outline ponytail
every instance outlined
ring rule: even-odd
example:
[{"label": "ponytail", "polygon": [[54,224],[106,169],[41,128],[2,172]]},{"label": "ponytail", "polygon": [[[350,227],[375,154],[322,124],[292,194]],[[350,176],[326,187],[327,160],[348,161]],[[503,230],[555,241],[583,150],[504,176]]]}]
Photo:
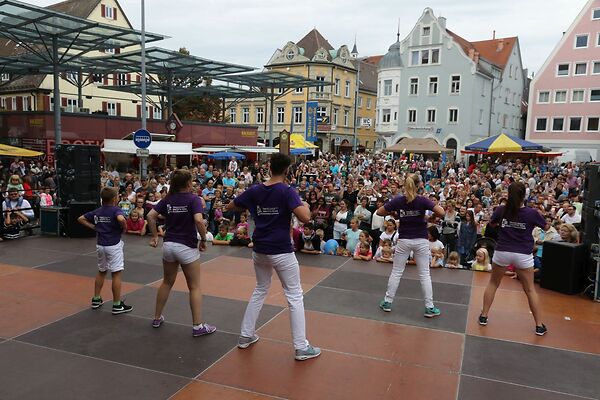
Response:
[{"label": "ponytail", "polygon": [[408,203],[412,202],[417,196],[417,184],[418,178],[416,175],[412,174],[407,176],[404,183],[405,195],[407,202]]},{"label": "ponytail", "polygon": [[187,170],[183,169],[178,169],[172,173],[170,181],[170,185],[168,194],[170,195],[175,194],[181,192],[185,190],[192,179],[191,173]]},{"label": "ponytail", "polygon": [[508,197],[505,208],[503,214],[503,218],[512,219],[516,218],[518,214],[519,210],[523,204],[526,192],[524,184],[520,182],[514,182],[509,185],[508,191]]}]

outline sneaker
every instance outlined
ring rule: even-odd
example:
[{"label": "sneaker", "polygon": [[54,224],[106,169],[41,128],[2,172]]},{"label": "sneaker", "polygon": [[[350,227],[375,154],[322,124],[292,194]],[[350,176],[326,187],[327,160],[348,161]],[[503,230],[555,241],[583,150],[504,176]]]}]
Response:
[{"label": "sneaker", "polygon": [[540,326],[536,326],[536,327],[535,331],[536,335],[541,336],[545,335],[547,333],[547,329],[545,325],[543,324]]},{"label": "sneaker", "polygon": [[424,316],[428,318],[432,318],[440,315],[441,313],[441,312],[438,308],[434,307],[430,307],[432,308],[426,308],[425,311]]},{"label": "sneaker", "polygon": [[92,298],[91,304],[91,308],[94,309],[96,309],[102,306],[104,302],[102,298],[101,297],[97,299]]},{"label": "sneaker", "polygon": [[379,306],[383,311],[387,312],[391,312],[391,307],[392,303],[384,300],[382,300],[379,305]]},{"label": "sneaker", "polygon": [[309,345],[306,349],[302,350],[297,349],[296,351],[295,349],[295,360],[301,361],[309,359],[318,357],[321,353],[321,352],[320,348]]},{"label": "sneaker", "polygon": [[152,322],[152,327],[155,328],[159,328],[161,326],[165,319],[164,320],[164,316],[161,315],[159,319],[154,319]]},{"label": "sneaker", "polygon": [[218,329],[214,326],[212,326],[204,323],[203,325],[202,323],[198,329],[194,328],[193,329],[193,336],[196,337],[207,335],[215,332]]},{"label": "sneaker", "polygon": [[122,300],[119,305],[117,305],[113,304],[112,310],[112,314],[115,315],[131,312],[133,309],[133,307],[125,304]]},{"label": "sneaker", "polygon": [[479,325],[486,326],[488,322],[488,318],[489,317],[480,315],[478,319]]},{"label": "sneaker", "polygon": [[247,348],[251,345],[255,343],[259,340],[259,338],[256,334],[251,337],[239,336],[238,341],[238,348],[243,349]]}]

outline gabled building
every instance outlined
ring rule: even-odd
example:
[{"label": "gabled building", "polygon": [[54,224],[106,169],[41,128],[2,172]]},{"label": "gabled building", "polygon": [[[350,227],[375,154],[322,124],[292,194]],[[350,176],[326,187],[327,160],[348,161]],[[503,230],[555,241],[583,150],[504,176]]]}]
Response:
[{"label": "gabled building", "polygon": [[446,28],[446,19],[442,17],[436,18],[432,9],[426,8],[408,36],[401,41],[399,35],[379,64],[376,128],[381,143],[387,146],[395,144],[403,137],[433,137],[442,145],[459,150],[465,146],[482,138],[501,133],[522,136],[521,107],[525,78],[522,65],[518,37],[512,37],[470,42]]},{"label": "gabled building", "polygon": [[530,91],[526,138],[556,150],[565,152],[569,158],[581,161],[600,160],[600,0],[589,0],[560,40],[532,81]]}]

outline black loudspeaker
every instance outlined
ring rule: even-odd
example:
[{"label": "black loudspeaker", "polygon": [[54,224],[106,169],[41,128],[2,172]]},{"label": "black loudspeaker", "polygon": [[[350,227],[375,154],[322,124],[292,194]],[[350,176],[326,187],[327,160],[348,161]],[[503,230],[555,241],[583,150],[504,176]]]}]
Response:
[{"label": "black loudspeaker", "polygon": [[600,163],[588,163],[585,167],[585,176],[586,178],[583,185],[584,197],[583,202],[589,206],[593,207],[595,201],[600,201]]},{"label": "black loudspeaker", "polygon": [[592,244],[600,242],[600,163],[588,163],[585,167],[584,195],[582,213],[582,219],[583,241],[588,247]]},{"label": "black loudspeaker", "polygon": [[92,145],[56,145],[56,168],[58,184],[58,188],[59,206],[68,207],[71,202],[98,202],[100,195],[100,147]]},{"label": "black loudspeaker", "polygon": [[586,246],[583,244],[574,244],[563,242],[558,242],[550,241],[544,243],[543,249],[541,283],[540,284],[542,288],[548,289],[567,294],[575,294],[580,293],[583,289],[585,284],[586,266]]},{"label": "black loudspeaker", "polygon": [[99,206],[97,202],[83,202],[71,201],[68,209],[66,221],[67,221],[64,231],[66,236],[79,238],[86,237],[93,237],[96,235],[95,231],[84,226],[77,221],[79,217],[87,212],[95,210]]}]

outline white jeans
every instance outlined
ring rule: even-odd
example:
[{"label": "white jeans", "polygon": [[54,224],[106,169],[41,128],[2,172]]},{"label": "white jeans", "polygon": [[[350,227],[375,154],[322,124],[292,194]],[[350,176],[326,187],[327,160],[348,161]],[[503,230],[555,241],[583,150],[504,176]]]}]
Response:
[{"label": "white jeans", "polygon": [[391,303],[393,301],[408,259],[412,250],[416,262],[423,295],[425,302],[425,306],[428,308],[434,307],[433,300],[433,294],[429,263],[430,251],[428,239],[399,239],[397,243],[395,251],[392,271],[389,278],[386,294],[384,300]]},{"label": "white jeans", "polygon": [[302,350],[307,348],[308,344],[305,332],[305,319],[303,299],[303,292],[300,281],[299,265],[294,253],[288,253],[273,255],[269,255],[253,252],[253,258],[257,284],[248,304],[241,326],[241,335],[245,337],[252,337],[255,333],[256,322],[271,284],[272,270],[275,270],[281,282],[289,307],[292,336],[294,348]]}]

